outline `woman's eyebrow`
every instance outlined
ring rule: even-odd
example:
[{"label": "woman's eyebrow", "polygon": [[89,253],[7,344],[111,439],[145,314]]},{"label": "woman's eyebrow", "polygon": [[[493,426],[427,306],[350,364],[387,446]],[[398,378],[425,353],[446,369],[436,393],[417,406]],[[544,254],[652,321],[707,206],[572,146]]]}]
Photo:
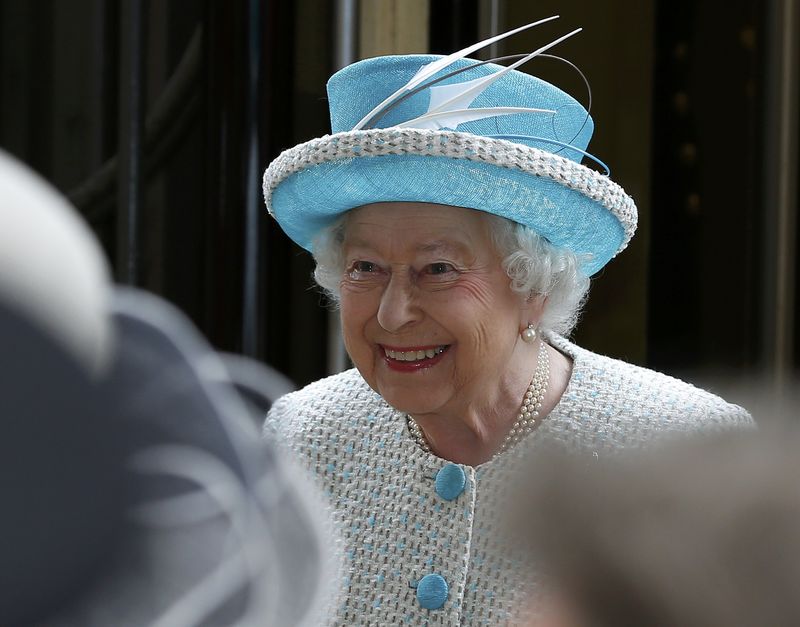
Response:
[{"label": "woman's eyebrow", "polygon": [[[421,242],[412,247],[414,251],[420,253],[436,253],[451,252],[463,254],[469,252],[471,248],[467,242],[463,242],[459,240],[443,239]],[[374,243],[358,236],[352,237],[346,237],[345,244],[348,248],[359,250],[373,252],[376,250]]]},{"label": "woman's eyebrow", "polygon": [[460,241],[446,240],[436,240],[434,241],[421,243],[414,248],[419,252],[430,253],[451,251],[461,253],[468,251],[470,247],[465,243]]},{"label": "woman's eyebrow", "polygon": [[374,244],[367,240],[356,236],[357,237],[346,237],[344,241],[344,245],[348,247],[360,249],[374,250]]}]

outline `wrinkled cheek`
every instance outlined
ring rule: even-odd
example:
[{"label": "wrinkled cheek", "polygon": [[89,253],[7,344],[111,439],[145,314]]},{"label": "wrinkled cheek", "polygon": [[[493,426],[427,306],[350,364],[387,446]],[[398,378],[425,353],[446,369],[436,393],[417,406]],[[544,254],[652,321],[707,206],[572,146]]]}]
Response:
[{"label": "wrinkled cheek", "polygon": [[491,277],[467,277],[456,286],[454,288],[454,293],[461,299],[472,302],[476,308],[480,308],[485,310],[489,310],[498,305],[498,292],[497,287],[492,283],[498,279]]},{"label": "wrinkled cheek", "polygon": [[344,332],[351,333],[357,328],[363,325],[364,319],[368,318],[368,307],[363,296],[346,292],[342,292],[340,299],[340,306],[339,308],[342,328]]},{"label": "wrinkled cheek", "polygon": [[342,294],[340,305],[341,326],[345,349],[356,367],[367,377],[373,368],[374,355],[372,344],[368,336],[369,321],[375,316],[371,313],[370,304],[363,299],[353,295]]},{"label": "wrinkled cheek", "polygon": [[496,324],[492,321],[481,321],[474,326],[472,334],[472,342],[476,356],[481,356],[485,358],[490,355],[495,354],[501,347],[497,345],[501,335],[499,332],[499,324]]},{"label": "wrinkled cheek", "polygon": [[349,319],[344,311],[342,311],[342,319],[341,324],[343,341],[346,349],[351,358],[355,361],[364,350],[365,342],[363,335],[363,329],[353,323],[355,322]]},{"label": "wrinkled cheek", "polygon": [[470,348],[468,355],[464,355],[468,360],[467,369],[469,373],[467,383],[473,383],[478,380],[492,379],[505,369],[507,361],[511,354],[515,338],[511,329],[507,329],[503,321],[499,319],[490,319],[477,323],[470,334]]}]

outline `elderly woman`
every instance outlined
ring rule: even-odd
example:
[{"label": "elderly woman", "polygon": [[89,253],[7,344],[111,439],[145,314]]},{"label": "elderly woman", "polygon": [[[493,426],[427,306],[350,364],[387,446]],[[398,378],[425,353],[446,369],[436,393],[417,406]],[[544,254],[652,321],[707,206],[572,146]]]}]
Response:
[{"label": "elderly woman", "polygon": [[509,470],[544,442],[558,440],[596,455],[599,450],[644,444],[658,432],[708,430],[749,422],[748,413],[686,383],[581,349],[567,340],[594,274],[626,246],[635,229],[636,209],[632,199],[605,175],[580,164],[593,129],[592,119],[578,102],[554,86],[514,69],[535,52],[506,67],[465,58],[487,41],[450,56],[392,56],[364,60],[335,73],[328,85],[333,134],[289,149],[270,165],[263,180],[267,208],[287,234],[316,257],[316,279],[340,304],[344,342],[355,369],[321,380],[278,401],[267,418],[267,430],[305,460],[328,496],[343,539],[346,558],[343,601],[332,621],[338,624],[445,624],[513,622],[521,595],[516,556],[494,551],[496,504]]}]

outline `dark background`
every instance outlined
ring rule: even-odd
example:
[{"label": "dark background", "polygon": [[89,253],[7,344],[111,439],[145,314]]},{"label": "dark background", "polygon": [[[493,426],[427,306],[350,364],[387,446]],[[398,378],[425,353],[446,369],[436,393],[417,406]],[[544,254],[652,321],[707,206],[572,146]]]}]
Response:
[{"label": "dark background", "polygon": [[[324,85],[336,65],[337,13],[342,3],[301,0],[28,1],[0,0],[0,145],[35,168],[70,197],[101,239],[119,281],[136,284],[163,295],[186,312],[218,349],[247,353],[271,364],[301,385],[327,373],[330,314],[311,278],[312,260],[281,233],[262,208],[261,173],[281,150],[329,131]],[[656,0],[643,3],[602,3],[604,15],[617,9],[625,28],[616,57],[605,61],[602,36],[611,28],[592,17],[598,3],[572,2],[562,12],[568,29],[581,25],[595,35],[563,53],[586,71],[598,98],[604,95],[594,112],[597,127],[595,153],[623,163],[613,178],[635,193],[643,222],[634,247],[599,276],[576,340],[590,348],[703,382],[721,376],[731,383],[758,376],[777,381],[798,368],[798,317],[793,304],[797,273],[796,248],[782,249],[774,242],[782,223],[771,201],[778,167],[797,168],[797,159],[776,163],[771,131],[779,82],[774,78],[774,40],[782,2],[732,0],[720,12],[718,3]],[[428,44],[432,52],[451,52],[485,35],[478,1],[433,0],[428,9]],[[503,30],[550,13],[547,7],[500,1]],[[791,271],[787,282],[773,284],[776,264]],[[626,105],[636,112],[636,125],[626,126]],[[526,51],[528,44],[509,43],[508,53]],[[796,194],[789,205],[791,216],[797,213]],[[797,145],[796,108],[792,141]]]}]

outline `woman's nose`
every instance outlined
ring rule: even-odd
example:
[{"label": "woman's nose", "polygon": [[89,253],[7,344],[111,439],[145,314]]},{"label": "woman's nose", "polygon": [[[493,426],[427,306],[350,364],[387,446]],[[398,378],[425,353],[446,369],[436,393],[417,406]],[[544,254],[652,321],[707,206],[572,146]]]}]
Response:
[{"label": "woman's nose", "polygon": [[384,330],[395,333],[401,330],[406,326],[415,322],[420,319],[420,311],[414,300],[413,287],[408,279],[393,273],[382,295],[377,315],[378,322]]}]

